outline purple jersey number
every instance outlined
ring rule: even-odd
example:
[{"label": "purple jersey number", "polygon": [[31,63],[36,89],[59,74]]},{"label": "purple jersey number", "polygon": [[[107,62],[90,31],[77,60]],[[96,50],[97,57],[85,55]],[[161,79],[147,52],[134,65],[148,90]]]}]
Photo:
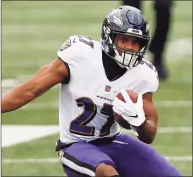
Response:
[{"label": "purple jersey number", "polygon": [[[84,111],[77,117],[71,122],[69,130],[72,133],[84,136],[94,136],[95,128],[96,127],[86,125],[96,116],[97,110],[96,104],[89,98],[87,97],[82,97],[77,99],[76,100],[78,107],[82,106],[84,107]],[[108,104],[105,103],[100,111],[100,113],[105,115],[110,116],[107,118],[107,122],[105,123],[100,131],[100,135],[98,136],[102,137],[107,135],[110,133],[110,129],[112,125],[114,122],[112,107],[112,105]]]}]

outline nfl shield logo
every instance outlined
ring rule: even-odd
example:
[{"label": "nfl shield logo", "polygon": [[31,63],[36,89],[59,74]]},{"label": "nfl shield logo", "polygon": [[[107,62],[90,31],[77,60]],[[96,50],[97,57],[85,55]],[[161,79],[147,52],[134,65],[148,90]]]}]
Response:
[{"label": "nfl shield logo", "polygon": [[106,92],[110,92],[111,88],[111,86],[107,85],[106,84],[105,90]]}]

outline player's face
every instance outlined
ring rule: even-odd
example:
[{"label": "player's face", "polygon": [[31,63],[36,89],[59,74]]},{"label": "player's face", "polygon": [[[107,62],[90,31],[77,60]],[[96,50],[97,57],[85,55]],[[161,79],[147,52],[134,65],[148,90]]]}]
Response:
[{"label": "player's face", "polygon": [[136,37],[123,35],[117,35],[115,39],[115,44],[119,53],[121,53],[125,51],[132,52],[139,52],[140,50],[140,42]]}]

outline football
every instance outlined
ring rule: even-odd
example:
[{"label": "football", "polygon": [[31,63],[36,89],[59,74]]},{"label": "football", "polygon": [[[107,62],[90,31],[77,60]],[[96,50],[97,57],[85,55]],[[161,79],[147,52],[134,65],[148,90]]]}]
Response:
[{"label": "football", "polygon": [[[114,117],[116,121],[117,121],[119,125],[126,129],[131,129],[130,126],[131,125],[118,114],[114,112],[113,113]],[[131,100],[135,103],[137,102],[137,99],[138,95],[130,90],[126,90],[127,94],[130,96]],[[119,93],[116,97],[122,101],[126,102],[125,101],[121,93]]]}]

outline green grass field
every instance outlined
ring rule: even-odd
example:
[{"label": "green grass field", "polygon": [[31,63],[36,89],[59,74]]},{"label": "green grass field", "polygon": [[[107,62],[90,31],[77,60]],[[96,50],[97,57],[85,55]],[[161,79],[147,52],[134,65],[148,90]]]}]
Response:
[{"label": "green grass field", "polygon": [[[75,1],[71,2],[37,1],[32,2],[28,1],[20,1],[16,2],[2,1],[2,86],[3,92],[17,84],[26,80],[37,71],[39,67],[52,61],[61,45],[70,35],[79,34],[85,34],[99,41],[102,21],[105,16],[111,9],[120,4],[120,2],[110,1],[103,2]],[[168,81],[161,82],[158,92],[154,95],[159,114],[159,127],[163,127],[174,128],[171,132],[159,132],[153,145],[162,155],[170,157],[171,163],[177,167],[185,176],[192,176],[192,72],[192,1],[176,1],[173,11],[172,24],[168,42],[166,48],[165,59],[170,73],[170,77]],[[55,142],[58,138],[58,133],[54,135],[28,142],[8,147],[2,148],[2,176],[60,176],[64,175],[63,171],[58,161],[45,161],[49,158],[57,158],[55,151]],[[22,109],[2,115],[2,125],[57,125],[58,121],[58,113],[57,109],[58,99],[58,87],[55,87],[47,93]],[[143,2],[145,14],[149,20],[151,28],[153,29],[154,12],[152,10],[152,2]],[[18,161],[22,159],[35,159],[33,163],[28,161],[22,163]],[[187,131],[180,128],[185,127]],[[40,159],[45,159],[43,163]],[[7,159],[11,163],[6,163]]]}]

